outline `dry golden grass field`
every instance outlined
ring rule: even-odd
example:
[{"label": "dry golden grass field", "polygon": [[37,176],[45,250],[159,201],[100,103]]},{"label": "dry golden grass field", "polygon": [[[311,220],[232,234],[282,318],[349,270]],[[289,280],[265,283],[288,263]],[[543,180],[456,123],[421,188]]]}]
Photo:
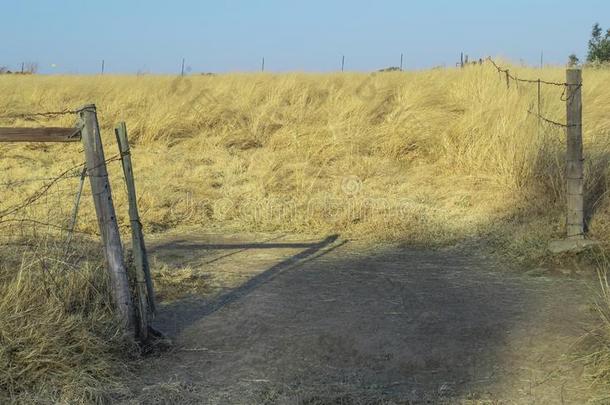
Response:
[{"label": "dry golden grass field", "polygon": [[[283,232],[313,235],[335,233],[372,244],[387,241],[422,246],[438,246],[465,241],[478,244],[516,262],[533,266],[551,259],[546,252],[547,242],[564,236],[564,178],[565,142],[563,129],[541,122],[527,112],[536,106],[536,85],[508,86],[491,64],[461,69],[439,69],[416,72],[321,74],[240,74],[188,76],[26,76],[0,75],[0,115],[73,109],[88,103],[96,103],[107,157],[118,153],[113,129],[117,121],[126,121],[131,141],[142,220],[147,233],[200,229],[222,232]],[[26,210],[0,218],[2,236],[0,285],[0,400],[89,402],[103,400],[110,391],[122,390],[115,377],[126,370],[133,343],[120,336],[109,305],[97,247],[84,236],[76,236],[65,259],[64,233],[47,224],[67,227],[79,179],[62,180]],[[585,69],[583,90],[586,193],[589,235],[606,246],[610,233],[608,185],[610,140],[610,70]],[[82,146],[78,144],[0,144],[0,214],[10,210],[55,176],[83,162]],[[561,88],[543,86],[542,113],[553,120],[566,121]],[[117,162],[108,164],[120,225],[128,224],[126,199]],[[0,119],[0,126],[72,126],[76,117],[69,115],[46,119]],[[511,65],[511,72],[519,76],[564,82],[564,68],[533,69]],[[77,231],[94,234],[97,226],[90,196],[86,186]]]}]

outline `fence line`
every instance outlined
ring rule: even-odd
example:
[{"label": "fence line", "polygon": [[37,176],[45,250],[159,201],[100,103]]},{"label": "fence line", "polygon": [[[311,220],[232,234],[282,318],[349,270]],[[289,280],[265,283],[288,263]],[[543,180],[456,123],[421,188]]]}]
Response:
[{"label": "fence line", "polygon": [[[2,114],[0,119],[13,120],[19,119],[32,120],[39,118],[49,119],[54,117],[77,114],[77,120],[73,128],[53,128],[49,127],[31,128],[0,128],[0,134],[4,133],[5,137],[0,137],[0,142],[63,142],[82,141],[85,162],[71,167],[54,177],[38,179],[27,179],[6,182],[0,185],[11,187],[20,184],[30,184],[36,181],[44,181],[43,185],[17,203],[0,211],[0,225],[14,223],[22,226],[27,223],[46,228],[48,233],[53,229],[67,233],[64,254],[68,255],[70,242],[74,232],[86,234],[91,233],[75,231],[85,178],[89,178],[99,231],[102,243],[107,271],[110,277],[110,284],[117,315],[122,323],[125,332],[136,337],[142,342],[146,342],[150,336],[158,336],[158,332],[149,335],[150,326],[149,319],[154,313],[154,298],[146,254],[143,248],[143,235],[139,227],[139,246],[133,246],[134,253],[146,266],[146,273],[136,273],[139,288],[134,297],[131,292],[130,280],[121,237],[121,227],[118,223],[111,192],[107,168],[108,163],[121,160],[125,169],[126,160],[129,156],[126,131],[123,138],[117,140],[121,146],[118,153],[109,158],[105,158],[95,104],[90,104],[76,110],[49,111],[43,112]],[[58,190],[57,184],[63,181],[80,177],[79,184],[70,217],[65,222],[49,223],[48,218],[58,217],[51,208],[46,214],[47,219],[30,209],[43,203],[48,203],[48,197]],[[130,208],[130,225],[124,225],[135,233],[133,213],[137,207],[133,174],[130,167],[123,172],[128,185]],[[60,219],[64,217],[64,204],[58,204],[52,208],[58,210]],[[134,299],[137,299],[137,314],[134,308]],[[32,236],[38,235],[36,229],[32,229]],[[69,137],[57,135],[69,132]],[[31,218],[26,218],[28,213],[33,214]],[[55,130],[52,137],[47,135]],[[147,283],[145,288],[141,288],[143,283]]]},{"label": "fence line", "polygon": [[[566,97],[566,93],[570,85],[566,82],[556,82],[543,80],[539,78],[535,79],[523,79],[511,74],[509,70],[500,66],[490,57],[485,60],[491,63],[494,68],[501,74],[505,75],[507,83],[510,83],[511,80],[516,83],[537,84],[537,103],[538,108],[535,113],[531,108],[527,110],[527,113],[537,118],[542,122],[562,128],[571,128],[576,125],[570,125],[566,123],[562,123],[544,116],[541,111],[541,85],[546,85],[558,87],[562,87],[563,91],[560,100],[565,102],[570,101],[570,98],[574,96],[574,92]],[[580,88],[582,84],[577,85],[572,87]],[[507,88],[511,88],[508,84]]]},{"label": "fence line", "polygon": [[[558,252],[585,246],[584,186],[582,127],[582,71],[578,69],[566,69],[566,82],[561,83],[536,79],[522,79],[510,74],[509,69],[500,67],[492,58],[487,59],[501,75],[504,74],[509,89],[511,80],[517,83],[537,84],[537,97],[538,107],[537,112],[532,111],[532,108],[528,109],[528,114],[535,116],[539,121],[565,129],[567,147],[566,152],[566,197],[567,203],[566,222],[567,244],[562,241],[552,242],[549,248]],[[541,109],[541,84],[561,87],[564,89],[559,99],[566,104],[566,124],[548,118],[543,115]]]},{"label": "fence line", "polygon": [[50,118],[58,116],[69,115],[74,115],[79,113],[83,110],[71,110],[65,109],[67,110],[57,111],[40,112],[32,113],[16,113],[12,114],[0,115],[0,119],[24,119],[38,117]]},{"label": "fence line", "polygon": [[[82,176],[81,172],[75,173],[74,172],[79,169],[85,168],[86,164],[82,163],[66,170],[57,176],[53,178],[48,179],[48,183],[45,184],[20,203],[10,208],[0,211],[0,220],[10,215],[12,215],[25,209],[32,205],[42,197],[48,194],[49,191],[54,185],[63,180],[74,178],[78,178]],[[120,160],[122,155],[117,154],[107,159],[96,167],[92,168],[91,170],[108,163]],[[86,172],[85,177],[95,177],[87,173]],[[10,183],[0,184],[1,185],[13,185]],[[27,180],[22,180],[25,182],[31,182]],[[37,180],[31,180],[32,183]]]},{"label": "fence line", "polygon": [[522,82],[520,83],[538,84],[538,83],[547,85],[558,86],[564,86],[562,87],[568,86],[568,82],[555,82],[543,80],[539,78],[537,79],[523,79],[511,74],[509,69],[503,68],[496,63],[490,56],[487,60],[496,68],[499,73],[504,74],[508,79],[512,80],[517,83]]}]

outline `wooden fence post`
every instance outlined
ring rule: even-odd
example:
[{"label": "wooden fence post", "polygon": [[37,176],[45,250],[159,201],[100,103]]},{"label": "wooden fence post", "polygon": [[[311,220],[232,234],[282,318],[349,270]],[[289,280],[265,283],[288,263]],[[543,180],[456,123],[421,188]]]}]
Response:
[{"label": "wooden fence post", "polygon": [[119,148],[128,196],[129,206],[129,213],[132,236],[132,246],[135,269],[135,279],[137,284],[139,325],[139,335],[142,340],[147,340],[149,315],[156,311],[154,292],[146,250],[142,226],[139,215],[136,190],[126,125],[124,122],[120,122],[115,128],[115,132]]},{"label": "wooden fence post", "polygon": [[567,235],[568,239],[584,239],[584,232],[583,161],[582,126],[582,100],[581,96],[582,80],[582,70],[570,68],[566,70],[567,86],[566,108],[567,114],[567,126],[566,130],[567,138],[567,163],[566,167],[567,187]]},{"label": "wooden fence post", "polygon": [[113,203],[104,154],[95,105],[91,104],[82,107],[79,114],[83,125],[82,136],[86,160],[87,173],[89,178],[98,222],[102,239],[107,268],[109,273],[113,297],[117,312],[125,330],[129,334],[134,335],[134,314],[120,236]]}]

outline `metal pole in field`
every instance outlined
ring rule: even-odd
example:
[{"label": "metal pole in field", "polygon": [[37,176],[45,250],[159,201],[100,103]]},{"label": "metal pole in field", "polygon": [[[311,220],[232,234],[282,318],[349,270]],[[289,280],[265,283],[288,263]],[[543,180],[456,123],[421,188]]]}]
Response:
[{"label": "metal pole in field", "polygon": [[566,167],[567,189],[567,235],[568,239],[584,239],[584,189],[582,127],[582,70],[575,68],[566,69],[567,94],[566,99],[567,125],[566,131],[567,139],[567,158]]},{"label": "metal pole in field", "polygon": [[[542,100],[541,87],[541,81],[539,78],[537,81],[537,111],[538,117],[541,117],[541,104]],[[538,135],[541,136],[542,128],[542,123],[540,119],[537,120]]]},{"label": "metal pole in field", "polygon": [[106,61],[102,60],[101,69],[101,75],[104,75],[105,66],[105,62]]},{"label": "metal pole in field", "polygon": [[543,64],[544,58],[544,53],[545,52],[541,51],[540,56],[540,68],[542,69],[544,66],[544,62]]},{"label": "metal pole in field", "polygon": [[265,70],[265,59],[263,56],[261,66],[261,72],[264,72]]},{"label": "metal pole in field", "polygon": [[343,54],[342,58],[341,67],[341,71],[344,72],[345,62],[345,57]]},{"label": "metal pole in field", "polygon": [[21,72],[23,75],[24,71],[24,62],[22,62],[21,67]]},{"label": "metal pole in field", "polygon": [[400,71],[403,71],[403,53],[401,53],[400,60]]},{"label": "metal pole in field", "polygon": [[101,236],[107,269],[110,277],[110,284],[114,303],[117,313],[125,331],[129,334],[134,335],[134,312],[118,224],[114,207],[100,132],[95,105],[91,104],[80,108],[80,118],[82,125],[82,139],[86,161],[87,174],[90,180],[91,190]]},{"label": "metal pole in field", "polygon": [[181,76],[184,76],[185,66],[185,58],[182,59],[181,72]]},{"label": "metal pole in field", "polygon": [[460,57],[460,67],[463,68],[464,66],[464,54],[465,53],[461,52]]}]

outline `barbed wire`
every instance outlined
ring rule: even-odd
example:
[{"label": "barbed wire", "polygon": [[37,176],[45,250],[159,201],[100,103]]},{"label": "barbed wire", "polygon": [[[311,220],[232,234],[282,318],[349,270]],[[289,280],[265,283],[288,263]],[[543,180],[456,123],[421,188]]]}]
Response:
[{"label": "barbed wire", "polygon": [[528,108],[527,113],[543,121],[548,124],[554,125],[559,127],[566,128],[576,127],[579,125],[573,124],[571,125],[558,122],[543,116],[535,112]]},{"label": "barbed wire", "polygon": [[535,84],[539,87],[537,88],[538,96],[538,112],[533,111],[531,107],[527,110],[527,113],[537,118],[547,124],[553,125],[562,128],[570,128],[578,126],[577,124],[570,124],[562,123],[544,116],[541,113],[541,85],[549,85],[564,88],[560,97],[560,101],[567,102],[574,96],[575,92],[571,92],[570,96],[566,97],[566,92],[570,87],[577,89],[582,87],[582,83],[575,85],[569,84],[565,82],[556,82],[539,79],[523,79],[511,74],[509,69],[500,66],[490,57],[486,58],[500,74],[504,74],[508,83],[510,79],[517,83],[522,83]]},{"label": "barbed wire", "polygon": [[[77,173],[73,173],[77,170],[86,167],[86,163],[82,163],[66,170],[57,176],[53,178],[21,202],[10,208],[0,211],[0,220],[6,217],[14,214],[30,206],[47,194],[52,187],[62,180],[69,178],[81,177],[80,171]],[[96,167],[86,170],[89,171],[106,164],[121,159],[121,154],[117,154],[107,159]]]},{"label": "barbed wire", "polygon": [[0,225],[14,223],[19,224],[21,228],[25,224],[30,224],[34,226],[43,226],[52,228],[59,231],[76,233],[91,236],[100,236],[100,234],[96,232],[78,231],[80,230],[73,229],[56,224],[46,222],[34,219],[28,218],[13,218],[9,219],[0,219]]},{"label": "barbed wire", "polygon": [[560,87],[566,87],[570,86],[567,82],[556,82],[543,80],[539,78],[537,79],[523,79],[511,74],[509,69],[503,68],[496,63],[490,56],[486,60],[490,62],[497,70],[500,74],[505,74],[507,78],[516,82],[526,83],[533,84],[542,84]]},{"label": "barbed wire", "polygon": [[[41,178],[19,179],[10,180],[5,182],[0,182],[0,187],[14,187],[34,183],[46,181],[52,181],[56,179],[56,178],[45,177]],[[80,174],[75,174],[71,175],[64,176],[61,180],[66,180],[80,177]]]},{"label": "barbed wire", "polygon": [[50,118],[58,116],[79,114],[82,110],[80,109],[76,110],[72,110],[66,109],[67,110],[57,111],[40,112],[32,113],[22,113],[6,114],[0,115],[0,119],[24,119],[40,117],[45,118]]}]

